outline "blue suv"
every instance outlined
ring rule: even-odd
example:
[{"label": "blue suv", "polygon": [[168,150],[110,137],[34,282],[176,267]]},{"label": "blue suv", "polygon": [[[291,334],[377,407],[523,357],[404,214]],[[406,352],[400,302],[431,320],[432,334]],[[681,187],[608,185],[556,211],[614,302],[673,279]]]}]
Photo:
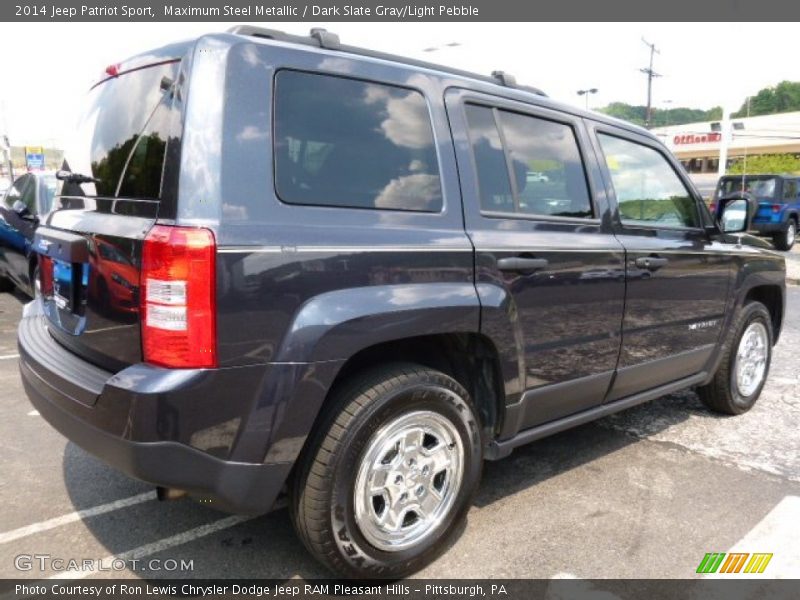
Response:
[{"label": "blue suv", "polygon": [[754,196],[758,203],[756,212],[752,220],[751,229],[758,234],[771,236],[776,249],[787,251],[794,246],[800,220],[800,177],[780,175],[745,175],[743,176],[727,176],[720,178],[713,198],[714,206],[720,198],[739,192],[747,192]]}]

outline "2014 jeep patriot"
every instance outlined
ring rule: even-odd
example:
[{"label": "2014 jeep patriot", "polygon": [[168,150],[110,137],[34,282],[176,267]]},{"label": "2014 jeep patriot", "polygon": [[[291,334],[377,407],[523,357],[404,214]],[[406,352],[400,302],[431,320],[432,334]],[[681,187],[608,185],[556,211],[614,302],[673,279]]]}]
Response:
[{"label": "2014 jeep patriot", "polygon": [[[67,151],[56,208],[37,232],[42,294],[27,307],[19,328],[20,368],[27,395],[44,418],[74,442],[135,478],[210,500],[220,508],[247,513],[267,512],[285,492],[299,536],[315,556],[340,575],[398,577],[419,569],[444,549],[478,485],[483,460],[507,456],[513,447],[692,385],[712,409],[734,415],[752,408],[763,387],[783,316],[785,263],[754,236],[722,230],[676,161],[654,136],[635,126],[554,102],[502,73],[484,77],[349,47],[324,30],[305,38],[242,26],[230,32],[161,48],[112,67],[92,91],[74,147]],[[746,215],[746,197],[730,203]]]}]

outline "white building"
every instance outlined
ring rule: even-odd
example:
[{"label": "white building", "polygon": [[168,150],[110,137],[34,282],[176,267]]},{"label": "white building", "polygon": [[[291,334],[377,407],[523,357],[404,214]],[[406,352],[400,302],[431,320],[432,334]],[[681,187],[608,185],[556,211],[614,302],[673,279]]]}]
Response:
[{"label": "white building", "polygon": [[[728,151],[728,164],[745,156],[768,154],[789,154],[800,155],[800,112],[784,113],[754,117],[733,119],[732,139]],[[716,173],[718,169],[721,138],[721,123],[716,121],[655,128],[651,131],[661,138],[681,162],[689,173]]]}]

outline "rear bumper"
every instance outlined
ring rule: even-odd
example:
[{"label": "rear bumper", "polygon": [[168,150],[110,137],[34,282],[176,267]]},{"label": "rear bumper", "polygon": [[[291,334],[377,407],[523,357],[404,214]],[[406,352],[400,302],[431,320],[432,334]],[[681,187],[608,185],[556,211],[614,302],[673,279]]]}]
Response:
[{"label": "rear bumper", "polygon": [[[204,419],[191,413],[210,407],[203,394],[216,394],[211,403],[223,408],[229,398],[218,393],[220,387],[230,389],[231,377],[248,379],[245,369],[223,369],[212,371],[171,371],[137,364],[116,374],[103,371],[60,346],[49,334],[46,321],[35,303],[30,303],[19,326],[18,341],[21,374],[25,390],[32,404],[53,427],[82,448],[126,474],[154,485],[181,489],[210,501],[212,506],[232,512],[251,514],[264,513],[272,508],[292,467],[293,461],[262,463],[228,459],[234,454],[233,441],[244,417],[233,417],[223,409]],[[187,408],[186,395],[194,398],[194,412]],[[222,453],[225,457],[215,456],[208,452]],[[205,445],[208,451],[197,448]]]}]

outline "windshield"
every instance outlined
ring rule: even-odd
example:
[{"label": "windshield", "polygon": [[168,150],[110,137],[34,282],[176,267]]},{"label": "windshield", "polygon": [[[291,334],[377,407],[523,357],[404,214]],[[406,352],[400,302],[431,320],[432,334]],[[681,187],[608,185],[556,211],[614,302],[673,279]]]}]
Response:
[{"label": "windshield", "polygon": [[733,193],[742,192],[748,192],[759,198],[773,199],[776,195],[777,183],[777,178],[773,177],[761,177],[743,176],[745,177],[727,178],[722,180],[719,185],[719,198]]},{"label": "windshield", "polygon": [[99,181],[92,183],[64,183],[61,193],[65,195],[75,195],[132,198],[154,200],[159,199],[166,146],[174,125],[170,97],[162,88],[162,80],[174,81],[177,74],[178,61],[135,70],[109,79],[93,88],[76,133],[65,153],[65,168],[73,172],[92,176]]}]

